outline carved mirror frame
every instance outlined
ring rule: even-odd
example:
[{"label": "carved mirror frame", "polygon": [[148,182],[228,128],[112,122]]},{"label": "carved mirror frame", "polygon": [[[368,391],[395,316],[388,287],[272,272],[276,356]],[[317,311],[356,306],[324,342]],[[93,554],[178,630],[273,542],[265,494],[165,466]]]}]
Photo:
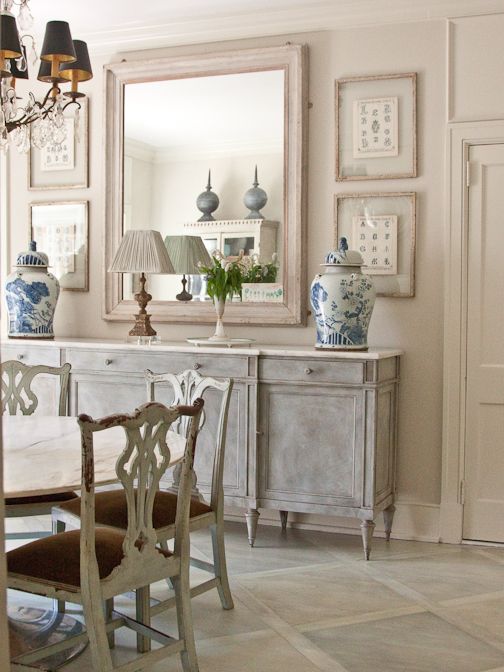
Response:
[{"label": "carved mirror frame", "polygon": [[[286,44],[282,46],[189,56],[161,58],[154,60],[124,61],[108,65],[104,67],[106,128],[105,147],[106,206],[105,211],[104,319],[116,321],[130,321],[137,308],[135,301],[122,299],[122,274],[107,272],[123,235],[124,88],[126,84],[180,78],[282,69],[285,73],[284,174],[283,253],[283,278],[285,302],[281,304],[227,302],[226,308],[226,324],[294,325],[305,324],[307,314],[305,285],[306,273],[305,245],[307,132],[307,46]],[[148,305],[154,322],[171,323],[212,323],[216,320],[212,302],[153,301]]]}]

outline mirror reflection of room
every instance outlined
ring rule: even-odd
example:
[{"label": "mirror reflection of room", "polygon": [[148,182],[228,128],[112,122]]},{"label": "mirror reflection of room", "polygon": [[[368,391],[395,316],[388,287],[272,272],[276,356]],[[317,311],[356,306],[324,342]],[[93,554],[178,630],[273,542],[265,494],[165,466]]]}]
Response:
[{"label": "mirror reflection of room", "polygon": [[[155,300],[173,301],[190,294],[193,301],[207,300],[204,276],[198,272],[197,262],[207,263],[211,254],[218,249],[227,258],[244,254],[249,267],[260,265],[263,270],[275,264],[278,283],[282,279],[284,186],[284,71],[280,69],[126,84],[124,95],[124,186],[123,219],[124,231],[135,229],[154,229],[161,232],[176,271],[174,275],[154,275],[149,278],[149,289]],[[136,276],[124,274],[123,295],[126,300],[133,297],[138,285]],[[162,116],[145,114],[147,109],[163,110]],[[254,292],[247,291],[244,300],[253,300]],[[196,236],[202,239],[204,252],[197,243]]]}]

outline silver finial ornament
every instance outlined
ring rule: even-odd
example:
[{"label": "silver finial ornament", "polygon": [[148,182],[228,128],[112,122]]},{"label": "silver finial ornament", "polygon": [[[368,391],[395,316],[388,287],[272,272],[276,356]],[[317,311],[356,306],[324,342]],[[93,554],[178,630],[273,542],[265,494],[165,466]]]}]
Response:
[{"label": "silver finial ornament", "polygon": [[257,164],[255,167],[255,173],[253,187],[248,190],[247,191],[244,196],[244,204],[250,211],[245,217],[245,219],[265,219],[264,215],[259,212],[266,204],[268,200],[268,196],[264,190],[258,186],[259,184],[257,174]]},{"label": "silver finial ornament", "polygon": [[208,178],[208,182],[205,191],[198,196],[196,202],[197,208],[204,214],[197,221],[216,221],[212,214],[219,206],[219,197],[211,189],[211,172],[209,169]]}]

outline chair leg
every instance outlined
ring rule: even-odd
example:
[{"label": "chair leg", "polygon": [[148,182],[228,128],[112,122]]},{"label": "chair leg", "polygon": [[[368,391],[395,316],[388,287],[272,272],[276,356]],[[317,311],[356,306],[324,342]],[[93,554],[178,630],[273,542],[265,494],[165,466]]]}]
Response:
[{"label": "chair leg", "polygon": [[92,669],[101,672],[113,672],[114,668],[111,656],[106,629],[105,618],[103,606],[100,602],[88,597],[82,591],[82,604],[87,634],[89,641],[92,665]]},{"label": "chair leg", "polygon": [[[109,623],[112,619],[112,615],[114,608],[114,597],[107,599],[104,603],[104,610],[106,623]],[[116,632],[112,631],[107,633],[107,637],[110,649],[111,648],[112,650],[115,646],[115,633]]]},{"label": "chair leg", "polygon": [[189,571],[187,567],[186,571],[182,570],[181,574],[173,578],[176,605],[179,639],[184,640],[184,649],[180,652],[182,667],[185,672],[199,672],[199,668],[197,658],[194,637],[190,592]]},{"label": "chair leg", "polygon": [[[57,534],[61,533],[65,531],[66,526],[64,522],[54,518],[52,518],[52,533]],[[59,613],[64,615],[66,607],[64,600],[54,600],[54,609]]]},{"label": "chair leg", "polygon": [[[136,589],[136,620],[147,626],[150,626],[150,585]],[[150,638],[143,635],[137,634],[137,651],[141,653],[145,653],[151,650],[151,642]]]},{"label": "chair leg", "polygon": [[210,530],[212,540],[213,552],[214,572],[218,582],[217,586],[222,606],[226,610],[234,609],[234,604],[229,584],[226,562],[223,525],[221,524],[211,525]]}]

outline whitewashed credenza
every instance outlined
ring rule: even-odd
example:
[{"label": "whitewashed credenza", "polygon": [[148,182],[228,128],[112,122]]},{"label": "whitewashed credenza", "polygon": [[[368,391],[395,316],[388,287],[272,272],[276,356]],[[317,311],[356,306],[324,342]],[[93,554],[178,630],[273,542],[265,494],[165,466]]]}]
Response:
[{"label": "whitewashed credenza", "polygon": [[[383,511],[386,533],[390,535],[394,510],[398,387],[400,350],[372,349],[367,352],[338,352],[318,351],[308,346],[258,346],[251,348],[199,348],[186,344],[167,343],[145,346],[116,341],[69,339],[50,341],[4,341],[1,351],[2,360],[18,359],[28,364],[58,365],[71,362],[70,406],[72,414],[87,413],[96,417],[119,411],[129,411],[147,400],[143,370],[178,373],[187,368],[197,369],[202,375],[233,377],[234,383],[229,418],[224,479],[225,503],[246,508],[249,542],[254,544],[260,508],[279,509],[283,526],[287,525],[287,511],[359,517],[361,524],[365,556],[369,558],[375,516]],[[199,490],[204,493],[208,491],[211,477],[211,458],[205,444],[209,445],[212,432],[212,405],[219,400],[210,398],[206,402],[208,421],[200,436],[196,464]],[[159,401],[170,402],[168,389],[164,398],[161,390]],[[54,393],[47,389],[44,396],[49,404]]]}]

